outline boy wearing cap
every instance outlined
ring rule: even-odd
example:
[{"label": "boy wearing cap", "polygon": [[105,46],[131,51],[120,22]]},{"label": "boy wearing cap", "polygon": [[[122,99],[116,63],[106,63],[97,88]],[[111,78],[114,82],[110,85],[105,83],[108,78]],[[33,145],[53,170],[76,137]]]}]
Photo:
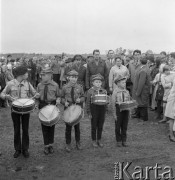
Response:
[{"label": "boy wearing cap", "polygon": [[90,88],[87,93],[87,101],[86,103],[87,113],[89,117],[90,120],[91,118],[91,136],[93,143],[92,142],[93,147],[103,147],[103,145],[101,141],[102,132],[105,119],[106,107],[106,105],[97,105],[92,103],[91,101],[91,97],[96,93],[98,93],[98,91],[103,94],[107,94],[107,91],[104,89],[102,87],[103,76],[100,75],[102,74],[92,75],[92,83],[93,87]]},{"label": "boy wearing cap", "polygon": [[116,87],[113,92],[112,97],[112,108],[113,116],[115,120],[115,132],[117,144],[118,147],[121,147],[122,145],[125,147],[127,146],[126,142],[127,134],[127,129],[129,117],[129,112],[128,110],[120,111],[120,107],[119,106],[122,102],[129,101],[130,99],[130,95],[128,90],[126,90],[126,78],[121,76],[118,76],[114,81],[114,82],[116,85]]},{"label": "boy wearing cap", "polygon": [[[68,82],[67,84],[63,86],[61,98],[61,103],[64,105],[65,109],[69,106],[76,103],[76,104],[81,106],[82,108],[83,106],[83,102],[85,101],[83,88],[81,85],[77,84],[78,74],[74,69],[67,74],[68,76]],[[66,125],[65,135],[66,139],[66,151],[69,152],[71,151],[71,134],[72,126],[71,126],[67,124]],[[81,150],[80,137],[80,123],[79,123],[74,126],[75,132],[76,148],[79,150]]]},{"label": "boy wearing cap", "polygon": [[[8,83],[2,92],[1,95],[2,98],[5,99],[9,100],[11,102],[16,99],[23,98],[29,98],[32,94],[32,96],[39,97],[39,94],[37,93],[36,92],[32,85],[27,81],[28,75],[27,67],[21,66],[15,68],[15,79],[14,79],[9,82]],[[15,149],[14,158],[16,158],[21,154],[21,150],[24,156],[24,157],[28,158],[29,156],[28,147],[29,149],[29,135],[28,131],[29,127],[29,122],[30,114],[18,114],[14,112],[11,112],[11,116],[13,121],[14,131],[14,145]],[[20,125],[22,123],[22,142],[21,144]]]},{"label": "boy wearing cap", "polygon": [[[53,73],[50,67],[46,67],[42,69],[41,74],[41,81],[38,85],[37,87],[37,91],[40,95],[39,100],[39,109],[40,109],[50,104],[55,105],[60,103],[60,96],[59,87],[57,83],[52,80],[52,77]],[[44,141],[44,154],[46,155],[54,153],[53,145],[54,141],[54,135],[55,125],[51,126],[46,126],[42,124],[41,123],[43,137]]]}]

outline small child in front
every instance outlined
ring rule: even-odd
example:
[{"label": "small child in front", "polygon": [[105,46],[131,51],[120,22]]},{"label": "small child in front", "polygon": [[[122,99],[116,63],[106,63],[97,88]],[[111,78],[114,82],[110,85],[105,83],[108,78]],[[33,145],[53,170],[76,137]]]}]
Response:
[{"label": "small child in front", "polygon": [[101,141],[103,127],[105,119],[106,107],[106,105],[98,105],[91,102],[91,98],[94,94],[99,92],[99,91],[103,94],[107,94],[106,90],[102,88],[103,75],[102,77],[101,74],[97,74],[92,76],[92,81],[93,87],[90,88],[87,93],[87,101],[86,103],[87,113],[89,117],[90,120],[91,118],[91,132],[92,144],[95,148],[99,146],[99,147],[103,147],[103,143]]},{"label": "small child in front", "polygon": [[117,86],[116,87],[113,92],[112,97],[112,106],[113,116],[115,120],[115,134],[118,148],[119,147],[123,146],[126,147],[128,146],[126,142],[127,136],[127,129],[129,118],[129,110],[126,110],[120,111],[120,104],[123,102],[130,101],[130,95],[128,90],[126,90],[126,78],[122,77],[123,76],[118,76],[114,81]]}]

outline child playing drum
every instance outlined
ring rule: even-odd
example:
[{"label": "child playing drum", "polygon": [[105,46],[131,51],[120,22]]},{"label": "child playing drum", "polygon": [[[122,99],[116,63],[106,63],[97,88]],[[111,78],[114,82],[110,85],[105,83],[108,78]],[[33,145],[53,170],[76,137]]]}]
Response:
[{"label": "child playing drum", "polygon": [[[79,106],[83,107],[83,103],[85,99],[84,97],[84,93],[83,88],[81,85],[77,84],[78,74],[79,73],[74,70],[68,72],[68,82],[67,84],[63,86],[61,98],[61,102],[65,107],[65,109],[67,109],[69,105],[70,106],[74,104],[81,105]],[[66,140],[66,151],[69,152],[71,151],[71,134],[72,126],[66,123],[66,130],[65,134]],[[82,148],[80,142],[80,123],[79,123],[74,126],[75,132],[76,148],[79,150],[83,149]]]},{"label": "child playing drum", "polygon": [[91,102],[91,100],[94,94],[99,92],[99,91],[103,94],[107,94],[106,90],[101,87],[102,86],[103,76],[102,76],[99,74],[92,76],[92,83],[93,87],[88,90],[87,95],[87,101],[86,103],[87,113],[89,117],[90,120],[91,118],[91,136],[93,143],[92,142],[93,147],[103,147],[103,145],[101,141],[102,132],[105,119],[106,108],[106,104],[102,105],[93,104],[93,102]]},{"label": "child playing drum", "polygon": [[126,142],[127,134],[127,129],[129,117],[129,110],[126,110],[120,111],[120,104],[123,102],[130,101],[130,95],[128,90],[126,90],[126,78],[122,77],[123,76],[118,76],[114,81],[117,86],[116,87],[113,92],[112,97],[112,108],[113,114],[115,121],[115,132],[117,144],[118,147],[120,147],[123,145],[124,147],[128,146]]},{"label": "child playing drum", "polygon": [[[37,87],[37,91],[40,95],[39,102],[39,109],[40,109],[50,104],[55,105],[60,103],[60,97],[59,99],[60,94],[58,84],[52,80],[52,75],[53,73],[50,67],[46,67],[42,69],[41,74],[41,81],[38,85]],[[54,153],[53,145],[54,141],[54,135],[55,125],[51,126],[46,126],[41,123],[42,130],[44,142],[44,154],[46,155]]]},{"label": "child playing drum", "polygon": [[[11,102],[15,100],[16,99],[25,98],[29,98],[30,96],[31,95],[37,97],[39,97],[39,94],[37,93],[36,92],[32,85],[27,81],[28,76],[28,72],[27,68],[23,66],[18,66],[20,67],[16,67],[14,71],[15,79],[11,80],[6,86],[2,92],[1,95],[2,98],[5,99],[9,100]],[[29,121],[30,115],[29,113],[23,114],[17,113],[12,110],[11,115],[13,121],[14,131],[14,147],[15,149],[14,158],[18,158],[21,153],[21,149],[25,158],[28,158],[29,156],[29,151],[28,153],[29,145],[29,135],[28,131],[29,127]],[[22,142],[21,144],[20,130],[21,122],[22,124]]]}]

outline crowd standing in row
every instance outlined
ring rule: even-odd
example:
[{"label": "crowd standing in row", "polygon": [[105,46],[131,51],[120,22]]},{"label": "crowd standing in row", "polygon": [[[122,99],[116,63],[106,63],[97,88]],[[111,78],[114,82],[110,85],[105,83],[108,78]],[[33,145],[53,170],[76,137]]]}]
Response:
[{"label": "crowd standing in row", "polygon": [[[72,59],[65,54],[48,57],[34,57],[30,58],[24,57],[13,59],[11,55],[8,55],[7,58],[2,57],[0,61],[0,93],[1,91],[0,106],[1,110],[6,107],[16,98],[24,98],[33,96],[37,99],[39,110],[49,104],[56,104],[60,103],[64,105],[64,109],[75,103],[80,105],[86,111],[88,116],[91,120],[91,135],[93,147],[104,147],[101,140],[103,127],[105,120],[105,114],[110,112],[109,106],[112,106],[112,114],[115,120],[115,131],[117,146],[126,146],[128,119],[129,121],[130,113],[128,110],[124,111],[120,111],[120,103],[134,99],[137,101],[138,107],[132,110],[132,118],[138,118],[148,122],[148,108],[156,113],[155,119],[159,122],[169,122],[169,140],[175,142],[173,130],[175,115],[175,52],[168,55],[164,51],[156,55],[150,50],[143,54],[140,50],[136,50],[131,54],[127,55],[123,52],[115,54],[114,50],[109,50],[106,59],[100,58],[100,51],[96,49],[93,54],[85,58],[81,55],[75,55]],[[29,157],[29,136],[28,131],[30,114],[21,115],[11,112],[14,128],[14,136],[15,158],[19,156],[22,151],[24,157]],[[53,153],[54,133],[55,125],[50,127],[41,124],[44,142],[44,154]],[[111,102],[108,106],[104,105],[103,106],[95,105],[91,102],[91,97],[98,91],[108,94],[111,98]],[[71,132],[72,126],[66,124],[65,136],[66,142],[66,151],[71,152]],[[80,122],[74,126],[75,132],[76,146],[78,150],[82,149],[80,141]],[[22,123],[23,134],[22,141],[20,135],[20,123]]]}]

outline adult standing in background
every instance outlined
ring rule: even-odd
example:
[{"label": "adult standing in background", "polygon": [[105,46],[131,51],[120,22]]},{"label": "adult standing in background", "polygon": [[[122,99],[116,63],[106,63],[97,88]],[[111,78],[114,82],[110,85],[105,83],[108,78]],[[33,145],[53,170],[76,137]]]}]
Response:
[{"label": "adult standing in background", "polygon": [[145,57],[141,57],[140,62],[140,67],[136,72],[134,83],[133,90],[134,99],[136,100],[138,104],[137,113],[135,117],[137,118],[141,118],[142,120],[147,121],[148,119],[148,108],[149,102],[150,84],[150,74],[149,69],[147,65],[147,58]]},{"label": "adult standing in background", "polygon": [[159,72],[159,70],[161,62],[161,58],[159,57],[157,58],[156,58],[154,67],[152,69],[150,73],[150,76],[152,84],[152,90],[151,105],[151,110],[150,108],[151,111],[155,110],[156,107],[157,109],[157,103],[155,99],[156,97],[157,87],[158,87],[156,83],[157,80],[155,78],[156,76]]},{"label": "adult standing in background", "polygon": [[113,50],[109,50],[107,56],[106,64],[108,69],[108,72],[110,72],[110,70],[115,64],[115,54]]},{"label": "adult standing in background", "polygon": [[60,64],[58,62],[58,56],[54,56],[56,57],[52,57],[51,61],[52,60],[51,68],[53,72],[53,79],[60,87]]},{"label": "adult standing in background", "polygon": [[[113,50],[109,50],[107,55],[106,64],[108,71],[108,77],[109,75],[111,69],[115,64],[115,54]],[[108,78],[107,87],[107,92],[110,93],[112,92],[110,92],[109,83],[109,78]]]},{"label": "adult standing in background", "polygon": [[90,88],[92,85],[92,80],[91,82],[92,75],[94,75],[98,74],[98,73],[102,75],[104,79],[102,86],[106,89],[107,88],[108,76],[108,70],[106,64],[106,62],[105,61],[101,59],[100,55],[100,51],[97,49],[93,51],[94,60],[93,60],[89,63],[87,64],[86,75],[86,89],[90,89]]},{"label": "adult standing in background", "polygon": [[111,69],[109,75],[109,84],[110,92],[114,92],[112,91],[114,90],[116,86],[114,82],[115,79],[119,77],[117,76],[120,76],[124,78],[128,79],[130,75],[129,76],[129,71],[126,66],[122,65],[122,60],[120,56],[117,56],[115,59],[115,64]]},{"label": "adult standing in background", "polygon": [[83,86],[83,89],[85,89],[85,85],[86,73],[86,67],[84,66],[83,57],[80,55],[75,55],[73,59],[72,71],[74,69],[77,73],[78,71],[78,76],[77,83]]},{"label": "adult standing in background", "polygon": [[133,57],[129,64],[128,68],[129,70],[131,81],[133,84],[134,82],[136,70],[139,68],[140,65],[141,51],[139,50],[134,50],[133,55]]}]

